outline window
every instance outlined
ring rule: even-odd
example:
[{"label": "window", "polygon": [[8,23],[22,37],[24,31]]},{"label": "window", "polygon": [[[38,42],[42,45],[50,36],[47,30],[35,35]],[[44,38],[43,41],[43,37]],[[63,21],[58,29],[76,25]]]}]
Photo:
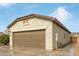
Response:
[{"label": "window", "polygon": [[29,23],[28,22],[28,20],[23,20],[23,24]]},{"label": "window", "polygon": [[23,20],[23,24],[25,24],[25,20]]},{"label": "window", "polygon": [[25,23],[28,23],[28,20],[25,20]]}]

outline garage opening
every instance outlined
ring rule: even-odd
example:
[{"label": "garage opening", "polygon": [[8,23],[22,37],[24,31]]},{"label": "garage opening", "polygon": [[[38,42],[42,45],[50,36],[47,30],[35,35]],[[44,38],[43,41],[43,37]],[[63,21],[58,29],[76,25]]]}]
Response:
[{"label": "garage opening", "polygon": [[28,31],[14,32],[13,35],[13,48],[17,48],[22,49],[31,48],[44,49],[45,49],[45,30],[31,30],[33,31]]}]

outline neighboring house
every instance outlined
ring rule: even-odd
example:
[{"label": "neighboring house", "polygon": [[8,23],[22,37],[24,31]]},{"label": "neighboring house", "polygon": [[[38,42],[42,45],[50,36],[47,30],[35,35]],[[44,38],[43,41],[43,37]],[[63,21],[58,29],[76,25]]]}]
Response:
[{"label": "neighboring house", "polygon": [[8,28],[10,32],[10,48],[13,49],[13,48],[15,49],[19,49],[34,48],[41,49],[50,50],[63,46],[69,43],[70,41],[70,34],[71,32],[61,23],[55,18],[53,17],[47,16],[36,14],[32,14],[18,18],[9,25]]},{"label": "neighboring house", "polygon": [[74,43],[79,43],[79,32],[75,32],[71,34],[71,42]]},{"label": "neighboring house", "polygon": [[0,32],[0,36],[4,34],[3,32]]}]

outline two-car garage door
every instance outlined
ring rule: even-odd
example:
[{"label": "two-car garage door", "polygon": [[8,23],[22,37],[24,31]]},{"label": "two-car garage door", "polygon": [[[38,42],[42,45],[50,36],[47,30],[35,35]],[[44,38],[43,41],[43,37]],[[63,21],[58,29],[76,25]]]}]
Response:
[{"label": "two-car garage door", "polygon": [[34,30],[32,31],[28,31],[14,32],[13,35],[13,47],[15,48],[19,48],[23,49],[28,48],[26,47],[32,48],[45,49],[45,30]]}]

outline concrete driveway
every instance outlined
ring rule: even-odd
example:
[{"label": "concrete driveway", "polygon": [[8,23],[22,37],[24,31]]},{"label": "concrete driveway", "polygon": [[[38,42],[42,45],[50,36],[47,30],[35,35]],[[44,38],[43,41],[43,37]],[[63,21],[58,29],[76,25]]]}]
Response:
[{"label": "concrete driveway", "polygon": [[0,56],[73,56],[74,54],[75,49],[75,45],[71,44],[67,45],[66,47],[57,49],[50,52],[44,50],[30,49],[26,49],[26,51],[18,50],[10,51],[9,46],[5,45],[6,46],[1,46],[0,49]]}]

